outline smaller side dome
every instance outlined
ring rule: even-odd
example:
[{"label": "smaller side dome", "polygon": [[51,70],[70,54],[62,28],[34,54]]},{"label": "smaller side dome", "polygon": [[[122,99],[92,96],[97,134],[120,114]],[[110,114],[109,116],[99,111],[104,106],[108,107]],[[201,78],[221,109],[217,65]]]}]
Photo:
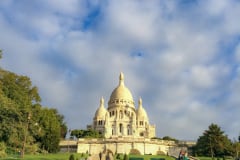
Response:
[{"label": "smaller side dome", "polygon": [[139,106],[137,110],[137,118],[143,120],[147,121],[148,123],[148,117],[146,112],[142,105],[142,100],[140,97],[139,102]]},{"label": "smaller side dome", "polygon": [[100,100],[100,105],[98,109],[96,110],[95,114],[95,118],[99,118],[104,119],[105,117],[105,115],[107,111],[104,106],[104,101],[103,96]]}]

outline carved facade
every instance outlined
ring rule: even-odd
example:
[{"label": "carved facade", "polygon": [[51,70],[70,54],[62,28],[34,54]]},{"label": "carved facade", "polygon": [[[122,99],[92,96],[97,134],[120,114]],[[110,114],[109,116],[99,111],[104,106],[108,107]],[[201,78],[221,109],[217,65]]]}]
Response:
[{"label": "carved facade", "polygon": [[128,154],[132,152],[137,150],[141,154],[168,154],[171,148],[176,145],[174,141],[169,141],[154,139],[151,138],[155,136],[155,126],[149,124],[148,116],[142,104],[142,98],[139,99],[137,109],[135,106],[131,93],[124,83],[124,76],[122,72],[119,77],[119,84],[113,91],[108,102],[108,106],[106,109],[104,106],[104,100],[105,99],[101,98],[99,106],[95,113],[93,120],[93,124],[86,127],[89,129],[94,129],[100,133],[105,137],[100,139],[93,138],[79,139],[75,141],[61,141],[60,145],[62,151],[69,151],[69,148],[71,148],[78,153],[89,153],[94,156],[98,156],[100,152],[105,154],[110,153],[117,153]]},{"label": "carved facade", "polygon": [[96,111],[91,128],[95,130],[104,135],[105,138],[122,137],[139,137],[150,138],[155,137],[155,126],[149,124],[148,116],[145,110],[142,105],[142,99],[140,98],[138,102],[138,108],[136,109],[131,93],[124,83],[124,77],[123,73],[120,73],[119,80],[119,84],[113,91],[108,102],[107,110],[104,106],[104,100],[105,99],[101,98],[99,107]]}]

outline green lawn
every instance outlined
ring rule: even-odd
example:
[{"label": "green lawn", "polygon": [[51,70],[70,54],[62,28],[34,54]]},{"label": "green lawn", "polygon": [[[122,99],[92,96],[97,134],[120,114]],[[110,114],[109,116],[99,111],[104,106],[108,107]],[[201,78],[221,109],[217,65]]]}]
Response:
[{"label": "green lawn", "polygon": [[[73,153],[60,153],[56,154],[47,154],[31,155],[25,155],[23,159],[18,156],[9,156],[6,158],[2,158],[2,159],[0,158],[2,160],[24,160],[22,159],[27,160],[68,160],[70,156]],[[80,154],[74,153],[75,160],[77,157],[78,159],[79,160],[80,158],[81,157],[83,156]]]},{"label": "green lawn", "polygon": [[[0,158],[0,160],[68,160],[70,156],[73,153],[60,153],[56,154],[47,154],[31,155],[25,155],[23,159],[16,155],[12,156],[8,156],[7,158]],[[129,155],[129,158],[134,157],[132,158],[137,157],[144,158],[144,160],[150,160],[152,158],[164,158],[166,160],[175,160],[174,158],[166,156],[147,155]],[[79,160],[82,156],[81,154],[74,153],[74,157]]]},{"label": "green lawn", "polygon": [[135,157],[144,158],[144,160],[150,160],[152,158],[164,158],[166,160],[175,160],[175,158],[167,156],[152,155],[140,155],[142,156],[136,155],[129,155],[129,158],[133,157],[134,158]]},{"label": "green lawn", "polygon": [[200,159],[198,160],[212,160],[212,158],[210,157],[196,157]]},{"label": "green lawn", "polygon": [[[200,160],[212,160],[212,158],[210,157],[196,157]],[[225,157],[225,160],[234,160],[234,158],[232,157]],[[223,158],[220,158],[214,157],[214,160],[223,160]]]}]

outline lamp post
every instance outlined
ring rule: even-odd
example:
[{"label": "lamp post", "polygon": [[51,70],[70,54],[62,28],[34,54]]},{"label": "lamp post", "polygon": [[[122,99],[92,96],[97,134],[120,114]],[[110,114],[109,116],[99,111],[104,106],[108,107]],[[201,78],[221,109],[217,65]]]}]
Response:
[{"label": "lamp post", "polygon": [[29,126],[29,123],[31,118],[31,114],[29,112],[28,114],[26,127],[24,133],[24,137],[22,149],[21,154],[21,158],[24,158],[25,148],[26,143],[27,139],[27,135]]}]

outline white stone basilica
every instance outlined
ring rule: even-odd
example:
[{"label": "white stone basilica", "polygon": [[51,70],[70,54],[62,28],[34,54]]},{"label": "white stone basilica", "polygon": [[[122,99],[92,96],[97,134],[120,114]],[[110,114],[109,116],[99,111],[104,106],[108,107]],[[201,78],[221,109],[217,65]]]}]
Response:
[{"label": "white stone basilica", "polygon": [[134,101],[131,93],[124,83],[124,77],[123,73],[120,73],[119,80],[119,84],[113,91],[108,102],[108,107],[109,108],[105,109],[104,104],[104,100],[105,99],[101,98],[99,107],[96,111],[91,128],[95,130],[104,135],[105,138],[116,137],[141,137],[150,138],[155,137],[155,126],[149,124],[148,116],[145,110],[142,105],[142,99],[140,98],[138,102],[138,107],[136,110]]},{"label": "white stone basilica", "polygon": [[[69,151],[69,149],[76,151],[78,153],[89,153],[96,156],[101,152],[105,155],[108,153],[126,153],[128,154],[137,151],[141,154],[168,154],[170,149],[175,146],[175,142],[156,139],[152,139],[155,137],[155,126],[149,124],[148,116],[145,110],[142,105],[142,99],[140,98],[138,102],[137,110],[131,93],[124,83],[124,77],[123,73],[120,73],[119,80],[119,84],[113,91],[108,102],[107,110],[104,106],[104,100],[105,99],[101,98],[100,105],[96,111],[93,119],[93,123],[87,126],[88,129],[92,129],[97,131],[102,134],[104,138],[80,138],[76,140],[66,140],[60,142],[60,146],[62,151]],[[92,159],[97,159],[96,157]]]}]

